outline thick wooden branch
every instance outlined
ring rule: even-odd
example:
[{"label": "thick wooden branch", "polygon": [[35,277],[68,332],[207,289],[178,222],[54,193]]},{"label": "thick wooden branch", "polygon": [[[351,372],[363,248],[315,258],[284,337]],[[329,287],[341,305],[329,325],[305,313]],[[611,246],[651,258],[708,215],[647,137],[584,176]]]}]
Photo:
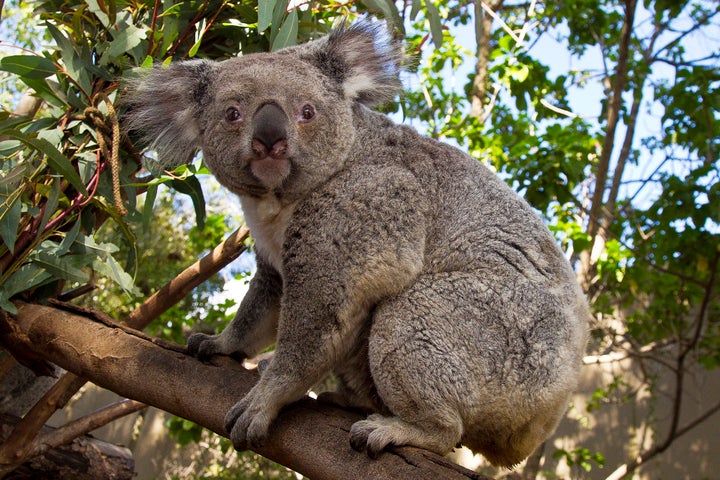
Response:
[{"label": "thick wooden branch", "polygon": [[[124,319],[124,324],[136,329],[142,329],[172,306],[182,300],[190,291],[216,273],[239,256],[245,249],[244,243],[249,234],[248,228],[244,225],[232,233],[209,253],[189,267],[150,297]],[[66,403],[85,383],[85,379],[68,371],[59,380],[18,424],[9,436],[0,446],[0,478],[25,461],[36,452],[44,440],[36,436],[41,428],[58,408],[63,408]],[[15,355],[21,362],[36,372],[51,372],[41,358],[34,358],[30,352],[18,346],[15,350]],[[107,317],[107,321],[112,323],[112,319],[97,312],[97,317]],[[12,337],[7,337],[5,342],[12,342]],[[5,346],[12,350],[11,345]]]},{"label": "thick wooden branch", "polygon": [[[197,423],[223,436],[223,418],[226,411],[252,387],[258,375],[228,358],[216,358],[216,365],[205,364],[174,349],[167,349],[150,341],[142,335],[134,335],[125,328],[114,328],[81,315],[51,307],[28,304],[20,305],[18,314],[4,330],[2,343],[25,349],[118,394],[159,408]],[[348,433],[351,425],[361,417],[357,414],[307,399],[286,408],[272,427],[269,439],[258,453],[316,480],[343,478],[349,480],[396,478],[429,479],[484,479],[488,478],[456,465],[440,456],[418,449],[405,447],[383,454],[376,461],[349,448]]]}]

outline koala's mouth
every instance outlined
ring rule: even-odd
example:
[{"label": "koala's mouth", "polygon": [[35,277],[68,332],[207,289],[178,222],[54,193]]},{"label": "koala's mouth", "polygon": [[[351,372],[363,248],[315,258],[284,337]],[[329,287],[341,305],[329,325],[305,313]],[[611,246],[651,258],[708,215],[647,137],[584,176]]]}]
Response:
[{"label": "koala's mouth", "polygon": [[250,160],[250,172],[260,181],[262,185],[269,189],[275,189],[281,186],[285,180],[289,177],[292,169],[292,165],[290,159],[286,157],[275,158],[272,156],[268,155],[260,158],[256,157]]}]

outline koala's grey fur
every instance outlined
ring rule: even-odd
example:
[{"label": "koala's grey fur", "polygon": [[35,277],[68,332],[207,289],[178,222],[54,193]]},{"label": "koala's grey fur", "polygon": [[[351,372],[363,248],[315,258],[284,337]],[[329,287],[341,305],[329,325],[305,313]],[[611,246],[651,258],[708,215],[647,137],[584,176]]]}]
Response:
[{"label": "koala's grey fur", "polygon": [[226,426],[237,449],[261,443],[280,408],[300,398],[331,369],[340,380],[340,388],[325,399],[377,412],[353,425],[349,436],[352,446],[376,456],[386,446],[410,444],[445,454],[460,442],[501,466],[518,464],[554,431],[576,384],[587,333],[588,309],[573,273],[550,233],[529,206],[484,166],[453,147],[434,141],[366,107],[391,98],[401,88],[397,78],[401,52],[374,24],[364,23],[338,29],[319,41],[273,53],[253,54],[221,62],[189,61],[151,70],[129,87],[129,125],[159,152],[166,165],[187,161],[201,148],[207,165],[222,184],[239,196],[244,214],[256,242],[258,270],[233,322],[219,336],[195,335],[189,339],[189,351],[204,359],[214,354],[238,354],[250,358],[276,341],[276,353],[255,387],[227,413]]}]

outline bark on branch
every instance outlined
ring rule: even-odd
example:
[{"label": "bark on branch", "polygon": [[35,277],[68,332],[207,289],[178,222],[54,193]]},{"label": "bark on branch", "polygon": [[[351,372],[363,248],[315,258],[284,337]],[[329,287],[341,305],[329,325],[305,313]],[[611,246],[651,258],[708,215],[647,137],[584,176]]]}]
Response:
[{"label": "bark on branch", "polygon": [[[252,387],[258,375],[228,358],[216,357],[216,365],[205,364],[174,349],[168,349],[149,341],[143,334],[135,335],[126,328],[116,328],[81,315],[51,307],[24,303],[10,324],[5,326],[2,343],[21,347],[101,386],[122,395],[188,419],[224,436],[223,419],[225,412]],[[440,456],[418,449],[406,447],[385,453],[374,461],[350,448],[348,434],[351,424],[362,417],[358,414],[306,399],[285,409],[274,424],[267,442],[258,453],[316,480],[344,478],[349,480],[373,478],[454,479],[488,479],[483,476],[458,466]]]},{"label": "bark on branch", "polygon": [[[143,329],[152,321],[168,309],[183,299],[190,291],[216,273],[239,256],[245,249],[244,242],[249,234],[247,226],[242,226],[231,234],[208,254],[186,269],[160,289],[124,319],[125,325],[135,329]],[[69,400],[85,383],[86,379],[77,376],[72,372],[67,372],[58,381],[17,425],[9,436],[0,446],[0,478],[24,462],[36,452],[44,441],[38,437],[38,432],[56,410],[64,407]],[[44,362],[29,352],[16,350],[15,355],[21,362],[35,371],[44,366]],[[96,320],[103,316],[98,313]],[[11,343],[12,337],[5,340]],[[108,317],[108,323],[113,321]],[[11,350],[11,345],[5,345]]]}]

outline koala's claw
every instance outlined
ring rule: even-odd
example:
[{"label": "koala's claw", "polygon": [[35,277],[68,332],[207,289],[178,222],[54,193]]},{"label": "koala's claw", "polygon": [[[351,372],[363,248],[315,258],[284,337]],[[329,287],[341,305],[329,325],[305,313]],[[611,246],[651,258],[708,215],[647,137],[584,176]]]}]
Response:
[{"label": "koala's claw", "polygon": [[262,408],[254,405],[251,397],[253,393],[249,393],[245,398],[235,404],[225,416],[225,429],[228,433],[235,449],[239,451],[246,450],[250,447],[256,448],[262,446],[267,438],[269,429],[272,419]]},{"label": "koala's claw", "polygon": [[202,333],[195,333],[188,338],[187,343],[187,351],[193,356],[204,362],[210,359],[218,351],[213,340],[213,336]]},{"label": "koala's claw", "polygon": [[384,417],[378,414],[369,415],[367,420],[358,421],[352,425],[350,432],[350,444],[353,449],[359,452],[365,450],[368,456],[375,460],[385,448],[393,444],[391,433],[388,426],[383,424]]}]

